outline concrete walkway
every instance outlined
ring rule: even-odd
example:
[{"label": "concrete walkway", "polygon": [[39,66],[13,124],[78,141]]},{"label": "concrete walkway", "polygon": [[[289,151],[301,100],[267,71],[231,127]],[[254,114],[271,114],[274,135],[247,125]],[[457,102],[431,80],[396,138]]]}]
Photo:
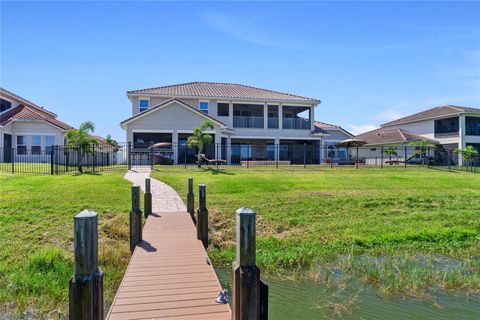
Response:
[{"label": "concrete walkway", "polygon": [[[163,212],[186,211],[186,207],[183,201],[175,190],[168,185],[151,177],[152,208],[152,212]],[[137,185],[141,186],[141,188],[145,193],[145,179],[151,176],[151,168],[147,167],[134,170],[129,170],[124,177],[126,179]]]}]

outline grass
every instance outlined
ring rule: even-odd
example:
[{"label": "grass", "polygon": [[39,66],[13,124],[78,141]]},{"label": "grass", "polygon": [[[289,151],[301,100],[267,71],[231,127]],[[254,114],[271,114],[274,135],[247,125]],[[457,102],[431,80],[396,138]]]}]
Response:
[{"label": "grass", "polygon": [[[200,169],[188,171],[161,169],[153,175],[171,185],[185,198],[187,189],[187,177],[192,176],[196,184],[207,183],[207,200],[210,216],[211,240],[210,255],[216,264],[226,265],[235,259],[235,209],[245,206],[253,208],[257,213],[257,262],[263,269],[277,272],[310,266],[329,266],[330,270],[339,268],[347,274],[359,276],[364,282],[381,286],[386,293],[414,293],[433,285],[448,289],[480,289],[480,175],[466,172],[414,168],[356,169],[284,170],[261,170],[229,169],[220,171]],[[458,267],[437,271],[429,265],[415,263],[419,256],[434,257],[438,255],[446,256],[458,263]],[[375,259],[357,259],[363,256]]]},{"label": "grass", "polygon": [[67,175],[59,176],[23,175],[0,175],[0,256],[0,303],[2,311],[18,316],[25,311],[33,317],[55,318],[65,316],[68,311],[68,282],[73,274],[73,216],[85,209],[96,211],[99,215],[99,265],[105,275],[104,284],[106,301],[112,301],[130,256],[129,249],[128,213],[130,206],[130,183],[122,178],[122,173],[106,173],[102,174]]}]

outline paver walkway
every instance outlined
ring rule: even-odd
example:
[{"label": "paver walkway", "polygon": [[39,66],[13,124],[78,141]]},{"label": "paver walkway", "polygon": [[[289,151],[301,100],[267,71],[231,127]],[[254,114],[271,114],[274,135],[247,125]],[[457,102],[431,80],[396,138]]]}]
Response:
[{"label": "paver walkway", "polygon": [[[169,319],[173,320],[188,319],[194,319],[231,320],[231,312],[228,304],[219,304],[214,301],[222,289],[202,243],[196,238],[196,229],[189,215],[185,210],[185,205],[174,189],[156,179],[151,179],[153,215],[149,216],[145,223],[143,230],[143,241],[136,247],[116,296],[110,309],[107,319],[115,320],[119,319]],[[147,168],[140,171],[129,171],[124,178],[144,187],[144,180],[150,173]]]}]

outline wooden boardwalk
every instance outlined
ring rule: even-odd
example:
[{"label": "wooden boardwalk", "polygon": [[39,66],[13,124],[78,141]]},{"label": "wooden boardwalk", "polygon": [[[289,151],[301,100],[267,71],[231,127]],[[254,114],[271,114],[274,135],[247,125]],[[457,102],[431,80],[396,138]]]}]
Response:
[{"label": "wooden boardwalk", "polygon": [[196,229],[188,213],[180,211],[172,212],[157,212],[147,218],[143,231],[143,241],[136,247],[116,296],[106,318],[111,320],[124,319],[192,319],[231,320],[231,312],[228,304],[219,304],[214,301],[222,289],[202,243],[196,238]]}]

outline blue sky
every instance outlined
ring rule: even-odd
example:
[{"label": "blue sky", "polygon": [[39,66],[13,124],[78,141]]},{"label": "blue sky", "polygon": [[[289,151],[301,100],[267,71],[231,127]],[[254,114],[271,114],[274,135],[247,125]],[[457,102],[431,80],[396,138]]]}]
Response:
[{"label": "blue sky", "polygon": [[131,115],[130,103],[125,94],[126,90],[192,81],[214,81],[246,84],[313,97],[322,100],[316,111],[316,119],[341,125],[348,130],[361,132],[397,117],[445,103],[480,107],[480,2],[474,2],[294,2],[237,3],[231,2],[1,2],[0,85],[57,113],[60,119],[75,126],[86,120],[94,121],[99,135],[111,134],[122,142],[126,137],[118,122]]}]

